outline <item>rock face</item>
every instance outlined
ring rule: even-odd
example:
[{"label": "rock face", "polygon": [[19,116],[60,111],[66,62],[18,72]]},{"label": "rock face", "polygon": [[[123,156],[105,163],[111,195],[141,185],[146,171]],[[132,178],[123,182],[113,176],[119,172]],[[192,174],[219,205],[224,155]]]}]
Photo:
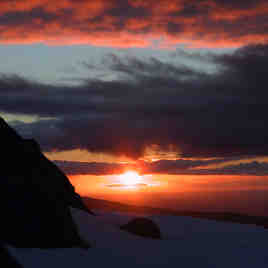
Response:
[{"label": "rock face", "polygon": [[137,235],[154,239],[161,239],[161,233],[159,227],[151,220],[147,218],[135,218],[128,223],[124,225],[121,226],[120,229],[127,231],[133,234]]},{"label": "rock face", "polygon": [[0,224],[0,239],[5,242],[17,247],[35,247],[46,248],[84,246],[78,234],[76,226],[71,216],[69,208],[70,206],[81,209],[87,210],[80,197],[76,192],[66,176],[50,161],[43,155],[37,143],[33,140],[26,140],[20,137],[4,120],[0,118],[0,206],[1,219]]},{"label": "rock face", "polygon": [[13,256],[10,255],[7,249],[2,246],[0,246],[0,267],[17,268],[23,268],[16,260]]}]

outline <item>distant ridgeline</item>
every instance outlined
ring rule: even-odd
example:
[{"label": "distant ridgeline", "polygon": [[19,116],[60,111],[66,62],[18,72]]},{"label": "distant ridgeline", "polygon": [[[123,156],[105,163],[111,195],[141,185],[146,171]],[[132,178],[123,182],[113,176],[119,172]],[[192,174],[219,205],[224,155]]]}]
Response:
[{"label": "distant ridgeline", "polygon": [[22,138],[0,117],[0,163],[1,167],[0,172],[0,210],[1,214],[0,229],[0,244],[9,244],[16,247],[36,247],[40,248],[77,247],[85,247],[85,244],[79,236],[76,226],[72,218],[69,207],[79,208],[91,213],[86,207],[82,201],[81,197],[75,192],[74,188],[62,171],[60,171],[58,167],[46,158],[42,153],[36,141]]}]

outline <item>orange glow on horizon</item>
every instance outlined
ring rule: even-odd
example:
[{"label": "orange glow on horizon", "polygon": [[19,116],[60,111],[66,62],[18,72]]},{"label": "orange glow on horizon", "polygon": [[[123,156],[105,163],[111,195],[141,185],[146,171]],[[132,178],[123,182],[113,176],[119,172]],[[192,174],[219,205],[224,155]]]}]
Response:
[{"label": "orange glow on horizon", "polygon": [[[194,195],[198,193],[208,194],[214,192],[237,192],[249,191],[268,190],[267,176],[259,177],[260,176],[220,175],[156,175],[158,174],[140,176],[137,172],[126,171],[128,172],[118,175],[107,175],[103,176],[87,175],[81,175],[69,176],[70,181],[74,186],[76,191],[82,196],[98,197],[98,198],[103,199],[112,197],[115,198],[119,201],[124,201],[129,195],[134,196],[155,195],[166,195],[171,196],[176,195],[177,197],[183,194],[189,194]],[[139,184],[147,185],[149,187],[139,187]],[[110,187],[114,185],[116,187]]]},{"label": "orange glow on horizon", "polygon": [[[142,206],[180,210],[200,211],[202,209],[213,211],[237,211],[240,213],[267,215],[267,212],[263,203],[267,195],[268,189],[268,176],[260,176],[204,175],[195,176],[191,175],[159,175],[153,174],[148,177],[144,174],[144,179],[150,183],[155,184],[156,187],[106,187],[109,184],[118,182],[118,175],[92,176],[94,175],[80,175],[70,176],[69,178],[75,189],[82,197],[94,198],[138,206]],[[255,204],[253,207],[252,202]]]}]

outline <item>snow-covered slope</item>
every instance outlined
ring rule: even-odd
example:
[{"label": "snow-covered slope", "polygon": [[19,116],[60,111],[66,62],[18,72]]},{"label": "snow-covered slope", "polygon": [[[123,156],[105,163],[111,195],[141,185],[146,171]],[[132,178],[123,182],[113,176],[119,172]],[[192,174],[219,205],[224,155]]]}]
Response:
[{"label": "snow-covered slope", "polygon": [[91,243],[92,248],[86,250],[74,248],[68,249],[53,249],[49,250],[31,249],[18,249],[8,246],[9,252],[26,268],[33,268],[62,267],[66,268],[73,267],[77,268],[84,267],[150,267],[185,267],[189,268],[194,267],[241,267],[245,268],[250,267],[267,267],[268,263],[268,255],[266,246],[268,241],[268,231],[260,227],[253,225],[244,225],[229,223],[223,223],[209,220],[199,219],[194,219],[190,217],[155,215],[149,216],[160,228],[163,235],[163,240],[155,240],[139,237],[128,233],[119,229],[120,225],[126,223],[137,215],[122,213],[102,213],[98,216],[93,216],[79,209],[71,209],[73,217],[78,225],[80,234],[83,238]]}]

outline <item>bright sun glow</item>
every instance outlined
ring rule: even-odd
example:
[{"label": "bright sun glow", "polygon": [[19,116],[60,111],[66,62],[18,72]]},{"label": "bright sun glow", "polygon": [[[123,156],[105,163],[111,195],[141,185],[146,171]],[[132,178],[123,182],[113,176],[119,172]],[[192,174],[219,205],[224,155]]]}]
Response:
[{"label": "bright sun glow", "polygon": [[133,186],[138,184],[142,182],[142,178],[137,172],[133,171],[129,171],[119,176],[120,178],[121,183],[128,186]]}]

